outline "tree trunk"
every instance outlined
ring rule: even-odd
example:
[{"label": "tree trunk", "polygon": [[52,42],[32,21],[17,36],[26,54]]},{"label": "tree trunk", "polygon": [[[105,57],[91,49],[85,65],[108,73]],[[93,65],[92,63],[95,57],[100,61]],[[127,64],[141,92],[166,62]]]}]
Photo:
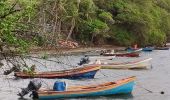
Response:
[{"label": "tree trunk", "polygon": [[61,20],[59,20],[58,25],[58,31],[57,38],[60,39],[61,29]]},{"label": "tree trunk", "polygon": [[94,37],[95,36],[95,32],[94,34],[93,32],[92,37],[90,42],[90,46],[92,46]]},{"label": "tree trunk", "polygon": [[72,18],[72,22],[71,20],[72,24],[72,25],[68,35],[66,41],[69,39],[70,39],[70,38],[75,26],[75,18]]},{"label": "tree trunk", "polygon": [[58,17],[57,19],[58,15],[58,13],[57,15],[56,13],[55,20],[53,28],[53,37],[52,38],[54,39],[52,39],[54,43],[56,43],[57,31],[57,27]]}]

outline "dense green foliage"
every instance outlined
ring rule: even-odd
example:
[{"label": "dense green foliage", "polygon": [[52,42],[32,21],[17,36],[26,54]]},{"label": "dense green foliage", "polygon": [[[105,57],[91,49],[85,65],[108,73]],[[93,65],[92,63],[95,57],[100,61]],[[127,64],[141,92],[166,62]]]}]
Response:
[{"label": "dense green foliage", "polygon": [[118,43],[122,45],[129,45],[137,43],[141,45],[163,45],[166,41],[167,37],[169,34],[170,17],[169,16],[169,6],[170,4],[168,0],[163,0],[165,1],[159,0],[104,0],[101,2],[102,0],[96,0],[97,4],[100,9],[103,9],[112,13],[113,17],[113,18],[116,22],[112,27],[112,32],[111,37],[113,37],[116,41]]},{"label": "dense green foliage", "polygon": [[[104,42],[112,41],[111,44],[126,45],[126,46],[136,44],[136,43],[143,46],[146,45],[163,45],[170,37],[170,0],[0,0],[0,32],[1,44],[5,44],[10,47],[14,47],[22,51],[26,49],[32,43],[37,43],[40,45],[48,44],[52,45],[56,44],[59,39],[71,39],[79,41],[80,43],[87,44],[95,43],[100,44]],[[27,38],[18,35],[19,33],[38,33],[38,37],[34,37],[30,43],[28,38],[30,34],[28,34]]]},{"label": "dense green foliage", "polygon": [[6,51],[7,50],[19,52],[21,52],[21,53],[26,51],[29,45],[28,39],[25,38],[23,34],[24,32],[25,31],[30,29],[29,25],[26,24],[33,14],[34,10],[34,7],[33,7],[36,3],[35,1],[19,0],[1,0],[0,3],[0,41],[1,39],[0,44],[1,52],[3,52],[5,48]]},{"label": "dense green foliage", "polygon": [[[64,6],[65,12],[65,16],[59,16],[63,19],[63,18],[68,20],[63,20],[62,19],[63,24],[62,25],[66,27],[68,31],[64,32],[60,32],[66,34],[71,33],[72,38],[78,40],[82,43],[86,43],[85,44],[103,40],[108,41],[106,40],[111,40],[114,42],[111,44],[128,45],[138,44],[141,45],[162,45],[167,41],[167,37],[169,37],[170,32],[169,34],[170,18],[169,16],[170,12],[170,2],[167,0],[141,0],[86,0],[59,0],[64,3],[65,3],[66,6]],[[72,23],[66,25],[65,23]],[[72,29],[68,29],[68,28],[72,27]],[[70,39],[70,34],[69,37]]]}]

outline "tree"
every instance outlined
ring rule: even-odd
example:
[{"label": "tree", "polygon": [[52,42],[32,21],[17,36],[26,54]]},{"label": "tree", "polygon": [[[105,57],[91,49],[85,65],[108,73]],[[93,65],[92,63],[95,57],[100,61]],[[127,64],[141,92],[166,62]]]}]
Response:
[{"label": "tree", "polygon": [[27,41],[29,40],[21,33],[25,33],[23,32],[26,31],[31,27],[29,25],[25,24],[25,22],[29,21],[25,19],[29,19],[34,11],[33,6],[36,5],[36,1],[32,0],[31,1],[23,0],[1,0],[0,3],[0,39],[0,49],[1,59],[4,59],[5,57],[8,62],[9,61],[8,58],[6,58],[6,56],[10,56],[13,55],[13,52],[18,53],[25,53],[27,50],[29,46],[29,44],[31,44],[32,43]]}]

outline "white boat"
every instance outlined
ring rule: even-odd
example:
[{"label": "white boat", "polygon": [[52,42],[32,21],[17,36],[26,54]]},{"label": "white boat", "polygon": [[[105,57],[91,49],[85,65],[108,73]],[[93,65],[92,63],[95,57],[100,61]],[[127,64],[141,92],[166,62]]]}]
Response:
[{"label": "white boat", "polygon": [[89,64],[100,64],[101,68],[104,69],[145,69],[150,66],[151,66],[150,60],[153,58],[146,58],[148,59],[139,60],[135,61],[127,62],[114,63],[107,61],[109,62],[106,61],[102,62],[102,61],[99,62],[98,60],[97,63],[95,62]]},{"label": "white boat", "polygon": [[91,61],[100,60],[111,60],[115,58],[115,56],[93,56],[89,57],[90,62]]}]

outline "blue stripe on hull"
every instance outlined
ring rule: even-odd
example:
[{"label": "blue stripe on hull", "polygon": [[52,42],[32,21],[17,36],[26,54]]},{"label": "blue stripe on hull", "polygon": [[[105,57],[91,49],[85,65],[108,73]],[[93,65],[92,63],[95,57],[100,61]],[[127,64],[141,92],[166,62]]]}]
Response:
[{"label": "blue stripe on hull", "polygon": [[114,95],[112,94],[122,94],[131,93],[133,89],[134,84],[134,80],[133,82],[130,82],[121,86],[108,90],[96,92],[93,92],[81,94],[70,94],[60,95],[46,96],[42,96],[38,98],[42,100],[52,99],[65,98],[69,98],[82,97],[97,96]]},{"label": "blue stripe on hull", "polygon": [[94,70],[96,71],[85,72],[87,73],[75,74],[76,75],[62,77],[62,78],[71,79],[79,79],[86,78],[91,79],[89,78],[94,78],[95,75],[98,70]]},{"label": "blue stripe on hull", "polygon": [[143,48],[142,51],[153,51],[155,49],[153,48]]},{"label": "blue stripe on hull", "polygon": [[125,50],[128,52],[132,52],[135,51],[133,48],[129,48]]}]

